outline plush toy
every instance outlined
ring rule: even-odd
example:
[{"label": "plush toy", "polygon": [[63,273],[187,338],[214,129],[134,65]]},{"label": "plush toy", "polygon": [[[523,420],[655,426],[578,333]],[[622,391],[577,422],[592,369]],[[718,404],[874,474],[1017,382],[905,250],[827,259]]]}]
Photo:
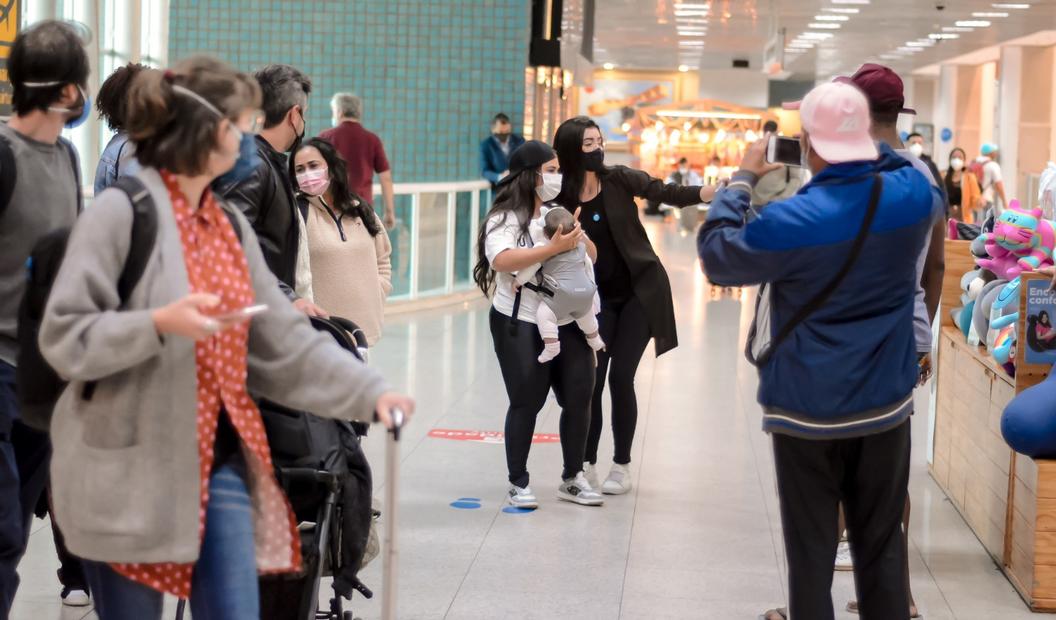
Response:
[{"label": "plush toy", "polygon": [[1009,364],[1014,364],[1014,352],[1016,344],[1016,339],[1015,324],[1005,326],[999,330],[992,351],[994,359],[1007,370]]},{"label": "plush toy", "polygon": [[1056,397],[1056,372],[1050,372],[1048,378],[1043,382],[1022,392],[1010,402],[1003,413],[1001,421],[1001,431],[1005,440],[1013,450],[1034,458],[1051,458],[1056,456],[1056,412],[1053,407]]},{"label": "plush toy", "polygon": [[993,232],[984,234],[986,250],[990,258],[977,260],[978,265],[995,273],[998,277],[1010,280],[1019,276],[1023,271],[1034,271],[1041,267],[1053,265],[1053,252],[1056,247],[1056,229],[1051,221],[1044,219],[1040,209],[1027,210],[1020,207],[1019,201],[1013,200],[997,220]]},{"label": "plush toy", "polygon": [[993,354],[995,341],[1000,331],[1008,327],[1013,327],[1012,337],[1015,338],[1015,324],[1019,316],[1019,304],[1021,284],[1021,278],[1016,278],[999,289],[997,295],[994,299],[990,309],[990,315],[988,336],[986,340],[988,350]]},{"label": "plush toy", "polygon": [[1004,280],[995,280],[986,284],[978,296],[973,310],[972,325],[970,329],[968,343],[974,346],[987,342],[987,337],[992,306],[1002,288],[1008,282]]},{"label": "plush toy", "polygon": [[979,294],[985,285],[981,270],[976,269],[965,274],[961,280],[962,294],[960,298],[962,306],[951,311],[953,322],[962,332],[967,340],[971,324],[973,311]]}]

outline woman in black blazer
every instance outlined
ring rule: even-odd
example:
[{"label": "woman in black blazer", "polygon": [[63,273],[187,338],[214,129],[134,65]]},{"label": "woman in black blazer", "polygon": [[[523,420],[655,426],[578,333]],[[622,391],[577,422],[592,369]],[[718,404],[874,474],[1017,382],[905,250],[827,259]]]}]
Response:
[{"label": "woman in black blazer", "polygon": [[555,135],[555,145],[563,175],[562,191],[556,202],[572,210],[582,207],[580,220],[587,235],[597,246],[598,258],[595,264],[595,274],[601,298],[600,331],[608,349],[599,353],[584,471],[593,486],[597,488],[595,464],[603,425],[602,396],[608,374],[612,407],[612,423],[615,447],[614,465],[601,490],[607,494],[623,494],[631,489],[630,456],[637,419],[637,403],[634,385],[635,374],[649,340],[654,339],[657,356],[677,347],[677,338],[672,293],[667,273],[651,245],[640,219],[635,196],[684,208],[710,201],[716,188],[668,185],[644,172],[621,166],[604,166],[604,144],[600,128],[588,117],[575,117],[563,123]]}]

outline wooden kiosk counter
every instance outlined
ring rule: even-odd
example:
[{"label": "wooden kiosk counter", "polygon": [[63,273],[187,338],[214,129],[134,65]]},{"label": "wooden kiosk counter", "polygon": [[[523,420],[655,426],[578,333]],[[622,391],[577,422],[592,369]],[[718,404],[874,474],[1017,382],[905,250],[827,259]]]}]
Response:
[{"label": "wooden kiosk counter", "polygon": [[[1026,366],[1023,342],[1026,294],[1021,299],[1016,379],[1011,378],[983,348],[970,346],[952,321],[951,310],[960,306],[960,278],[975,266],[966,241],[947,241],[936,379],[936,415],[934,433],[934,454],[930,472],[1033,611],[1056,612],[1056,460],[1036,460],[1013,452],[1002,438],[1000,424],[1003,409],[1016,394],[1042,381],[1048,375],[1048,366]],[[1023,283],[1031,279],[1045,279],[1041,275],[1025,274]]]}]

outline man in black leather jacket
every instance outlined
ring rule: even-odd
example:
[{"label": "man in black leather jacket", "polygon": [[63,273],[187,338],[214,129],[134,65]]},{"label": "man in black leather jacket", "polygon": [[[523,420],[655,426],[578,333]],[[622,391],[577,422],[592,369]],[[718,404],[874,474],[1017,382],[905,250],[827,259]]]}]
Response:
[{"label": "man in black leather jacket", "polygon": [[267,264],[280,282],[280,287],[300,310],[311,316],[327,316],[325,312],[304,295],[305,283],[297,281],[298,252],[301,244],[306,242],[292,184],[289,178],[287,153],[302,139],[306,130],[306,109],[311,87],[311,80],[299,70],[289,65],[271,64],[254,74],[262,89],[264,121],[263,128],[256,137],[259,164],[250,176],[237,182],[219,183],[216,189],[226,200],[239,208],[251,223],[258,237]]}]

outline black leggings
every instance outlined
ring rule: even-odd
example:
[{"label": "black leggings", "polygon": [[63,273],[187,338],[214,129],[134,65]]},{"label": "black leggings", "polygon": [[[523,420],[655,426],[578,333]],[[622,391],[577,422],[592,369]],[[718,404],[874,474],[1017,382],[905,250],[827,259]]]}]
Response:
[{"label": "black leggings", "polygon": [[579,329],[574,323],[559,327],[560,355],[548,364],[540,364],[537,359],[544,347],[536,325],[519,320],[511,326],[511,319],[492,308],[490,315],[490,326],[496,352],[510,403],[505,422],[505,444],[510,483],[522,488],[530,484],[527,464],[538,413],[543,407],[552,386],[562,411],[559,425],[564,464],[563,479],[572,478],[581,471],[587,434],[589,410],[595,370],[593,353]]},{"label": "black leggings", "polygon": [[634,382],[637,369],[651,336],[648,319],[643,305],[636,297],[622,303],[611,303],[603,300],[599,317],[599,332],[607,348],[598,354],[598,363],[592,403],[592,409],[586,454],[587,461],[596,465],[598,458],[598,448],[603,428],[603,409],[602,400],[607,375],[612,406],[612,426],[615,448],[613,462],[624,465],[631,463],[631,451],[637,423],[638,411]]}]

